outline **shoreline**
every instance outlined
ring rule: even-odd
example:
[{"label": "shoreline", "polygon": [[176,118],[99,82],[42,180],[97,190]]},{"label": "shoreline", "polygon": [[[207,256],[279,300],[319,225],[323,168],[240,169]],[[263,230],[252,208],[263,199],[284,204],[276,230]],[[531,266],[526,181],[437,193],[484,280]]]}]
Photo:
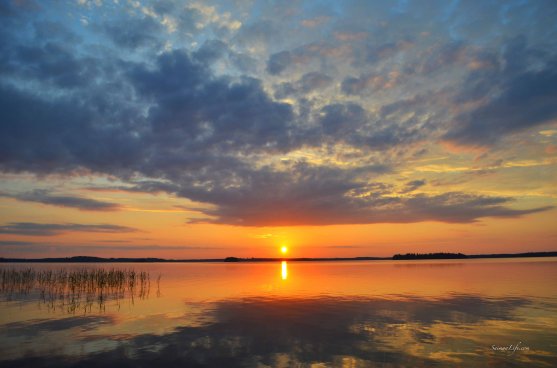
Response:
[{"label": "shoreline", "polygon": [[108,258],[83,256],[50,258],[37,258],[33,259],[17,258],[6,258],[0,257],[0,263],[244,263],[279,262],[283,261],[294,262],[319,262],[352,261],[381,261],[386,260],[397,261],[420,260],[453,260],[511,258],[557,257],[557,251],[550,252],[533,252],[509,254],[479,254],[475,255],[453,254],[434,253],[430,254],[417,254],[395,255],[391,257],[333,257],[329,258],[315,257],[289,258],[285,257],[265,258],[247,258],[233,257],[209,259],[174,259],[152,258]]}]

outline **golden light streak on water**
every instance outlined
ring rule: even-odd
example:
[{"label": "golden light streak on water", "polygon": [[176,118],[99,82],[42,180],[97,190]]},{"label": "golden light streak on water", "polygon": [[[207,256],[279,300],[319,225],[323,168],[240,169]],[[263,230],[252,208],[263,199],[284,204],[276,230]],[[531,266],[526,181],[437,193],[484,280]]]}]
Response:
[{"label": "golden light streak on water", "polygon": [[287,261],[282,261],[281,266],[281,274],[282,280],[286,280],[288,277]]}]

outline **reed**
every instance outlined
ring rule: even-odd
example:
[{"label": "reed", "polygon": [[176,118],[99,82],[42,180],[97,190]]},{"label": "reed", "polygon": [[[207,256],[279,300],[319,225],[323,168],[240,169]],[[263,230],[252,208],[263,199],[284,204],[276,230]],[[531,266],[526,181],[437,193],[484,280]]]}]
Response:
[{"label": "reed", "polygon": [[130,298],[133,304],[135,296],[143,299],[149,297],[150,287],[150,275],[146,272],[137,272],[132,269],[80,269],[36,270],[32,268],[24,269],[0,269],[0,294],[7,300],[37,296],[39,301],[50,309],[60,308],[72,313],[82,310],[90,312],[95,303],[100,310],[105,310],[107,301],[116,300],[119,307],[119,301],[124,298]]}]

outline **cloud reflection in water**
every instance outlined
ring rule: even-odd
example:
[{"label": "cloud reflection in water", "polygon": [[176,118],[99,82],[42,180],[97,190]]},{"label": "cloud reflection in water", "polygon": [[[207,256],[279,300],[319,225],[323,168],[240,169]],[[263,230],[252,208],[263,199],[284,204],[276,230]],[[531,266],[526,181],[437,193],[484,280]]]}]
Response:
[{"label": "cloud reflection in water", "polygon": [[[455,295],[438,298],[387,298],[318,296],[314,297],[264,297],[260,296],[226,299],[206,304],[206,313],[211,314],[212,320],[198,326],[182,326],[169,333],[160,335],[149,333],[130,337],[114,349],[79,357],[52,356],[47,359],[39,359],[30,355],[15,360],[3,362],[3,366],[97,366],[102,363],[103,367],[130,366],[206,366],[210,367],[309,366],[314,363],[322,363],[328,366],[404,366],[449,366],[457,362],[463,366],[480,366],[488,360],[495,366],[520,365],[528,360],[533,366],[555,363],[555,354],[537,345],[532,351],[511,356],[490,351],[491,344],[515,343],[519,341],[555,341],[557,333],[548,329],[523,331],[517,309],[532,307],[532,301],[520,297],[486,298],[475,295]],[[35,324],[38,335],[55,329],[52,321],[44,331],[41,324]],[[110,334],[99,338],[111,340]],[[91,324],[85,318],[82,323]],[[122,336],[114,336],[117,341]]]}]

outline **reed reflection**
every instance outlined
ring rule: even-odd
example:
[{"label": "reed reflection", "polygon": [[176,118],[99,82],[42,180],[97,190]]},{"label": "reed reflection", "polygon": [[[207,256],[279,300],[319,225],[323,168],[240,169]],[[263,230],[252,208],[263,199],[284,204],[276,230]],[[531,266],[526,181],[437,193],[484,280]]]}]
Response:
[{"label": "reed reflection", "polygon": [[282,261],[281,264],[281,276],[282,280],[287,280],[288,276],[288,272],[287,261]]}]

